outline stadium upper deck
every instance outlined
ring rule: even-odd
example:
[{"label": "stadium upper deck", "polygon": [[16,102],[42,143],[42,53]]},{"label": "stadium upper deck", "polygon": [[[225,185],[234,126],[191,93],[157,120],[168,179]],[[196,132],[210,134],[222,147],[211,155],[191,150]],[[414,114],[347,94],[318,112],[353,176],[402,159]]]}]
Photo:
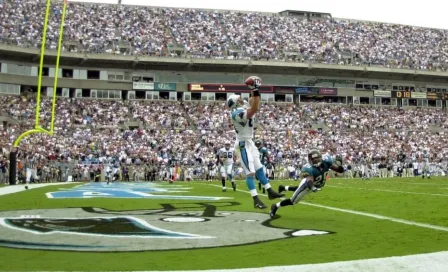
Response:
[{"label": "stadium upper deck", "polygon": [[[380,23],[342,20],[308,20],[301,18],[280,16],[276,14],[249,12],[162,8],[105,4],[89,4],[69,2],[64,41],[64,51],[76,52],[202,58],[268,60],[290,61],[333,64],[369,65],[424,70],[446,71],[448,67],[448,51],[447,30],[432,29],[409,26]],[[39,47],[45,6],[43,1],[23,0],[25,1],[3,1],[0,5],[0,42],[25,47]],[[61,11],[61,3],[53,3],[50,19],[47,42],[49,48],[56,49]]]}]

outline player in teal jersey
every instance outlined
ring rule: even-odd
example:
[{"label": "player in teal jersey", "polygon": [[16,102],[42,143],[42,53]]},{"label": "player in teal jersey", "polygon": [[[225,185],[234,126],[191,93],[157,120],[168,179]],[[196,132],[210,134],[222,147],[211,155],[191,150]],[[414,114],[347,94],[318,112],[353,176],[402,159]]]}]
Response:
[{"label": "player in teal jersey", "polygon": [[[255,142],[255,144],[259,152],[260,156],[260,161],[263,166],[263,171],[266,176],[268,179],[266,166],[269,161],[269,156],[267,148],[263,146],[263,143],[261,139],[257,139]],[[265,188],[261,186],[263,185],[259,181],[258,186],[259,190],[262,190],[263,193],[265,193]]]},{"label": "player in teal jersey", "polygon": [[337,156],[335,160],[329,156],[326,155],[322,157],[321,153],[317,150],[312,150],[308,155],[309,163],[304,165],[302,168],[302,176],[303,178],[299,186],[287,186],[279,185],[279,192],[286,191],[294,191],[294,192],[291,198],[283,200],[271,206],[270,217],[274,218],[278,209],[281,207],[297,204],[301,199],[310,192],[315,192],[324,186],[325,186],[326,178],[330,169],[339,173],[343,173],[345,171],[342,165],[342,157]]}]

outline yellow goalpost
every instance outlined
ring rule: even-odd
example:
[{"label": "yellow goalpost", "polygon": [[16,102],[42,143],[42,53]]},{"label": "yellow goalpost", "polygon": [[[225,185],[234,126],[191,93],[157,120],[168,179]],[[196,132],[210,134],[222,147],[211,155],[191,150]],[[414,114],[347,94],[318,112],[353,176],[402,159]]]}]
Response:
[{"label": "yellow goalpost", "polygon": [[34,129],[29,130],[20,135],[14,142],[13,145],[14,149],[10,157],[10,165],[11,169],[10,174],[10,184],[16,184],[16,164],[17,148],[22,140],[27,136],[38,133],[44,133],[50,135],[54,135],[54,128],[56,105],[56,93],[58,81],[59,60],[62,49],[62,43],[64,30],[65,18],[67,6],[67,0],[63,0],[63,8],[59,34],[55,72],[52,102],[51,117],[50,128],[45,129],[41,127],[39,122],[40,120],[41,97],[42,77],[46,43],[46,39],[47,33],[49,16],[51,7],[51,0],[46,0],[46,8],[42,38],[40,58],[40,63],[38,79],[37,94],[36,103],[35,124]]},{"label": "yellow goalpost", "polygon": [[51,4],[51,0],[47,0],[46,6],[46,10],[44,23],[44,27],[42,37],[42,41],[40,57],[40,63],[38,79],[37,94],[36,104],[35,125],[34,129],[29,130],[20,135],[14,142],[14,147],[18,147],[22,139],[27,136],[36,133],[45,133],[49,135],[54,135],[54,126],[56,106],[56,92],[58,81],[59,60],[62,48],[62,43],[66,11],[67,4],[67,0],[64,0],[63,7],[62,17],[61,22],[59,33],[58,48],[56,62],[54,82],[53,91],[53,95],[51,115],[50,129],[48,130],[41,127],[39,123],[40,119],[40,108],[41,96],[42,78],[44,59],[45,54],[46,38],[48,25],[48,21],[50,10]]}]

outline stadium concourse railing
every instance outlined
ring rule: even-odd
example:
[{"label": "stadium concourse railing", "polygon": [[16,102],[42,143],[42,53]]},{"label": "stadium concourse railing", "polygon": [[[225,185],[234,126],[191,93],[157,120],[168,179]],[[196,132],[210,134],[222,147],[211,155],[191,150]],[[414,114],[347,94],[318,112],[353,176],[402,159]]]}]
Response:
[{"label": "stadium concourse railing", "polygon": [[[299,52],[292,54],[289,52],[276,51],[279,53],[275,57],[267,55],[257,55],[245,53],[244,50],[240,50],[236,53],[229,52],[217,51],[210,53],[199,52],[175,53],[169,51],[165,53],[161,51],[147,50],[142,50],[138,47],[130,45],[116,50],[117,45],[113,43],[95,47],[84,46],[77,41],[64,41],[62,51],[67,52],[90,54],[105,54],[131,56],[143,56],[160,57],[183,58],[213,59],[238,60],[248,60],[255,61],[260,60],[267,61],[271,60],[289,62],[293,62],[315,64],[322,64],[344,66],[364,66],[386,68],[392,68],[418,70],[422,70],[421,67],[413,62],[396,59],[386,59],[382,61],[369,62],[360,58],[356,58],[353,54],[348,57],[334,58],[331,62],[323,61],[323,57],[318,56],[314,59],[309,59],[303,58]],[[29,41],[11,39],[0,36],[0,44],[23,47],[24,48],[38,48],[41,43],[33,44]],[[423,70],[431,71],[448,72],[448,63],[435,63]],[[47,45],[47,51],[56,51],[56,49]]]}]

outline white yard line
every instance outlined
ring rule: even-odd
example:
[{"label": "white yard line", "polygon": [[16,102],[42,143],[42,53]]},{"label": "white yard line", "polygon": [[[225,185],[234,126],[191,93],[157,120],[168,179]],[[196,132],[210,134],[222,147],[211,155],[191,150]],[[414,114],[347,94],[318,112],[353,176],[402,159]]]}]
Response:
[{"label": "white yard line", "polygon": [[326,185],[326,187],[338,188],[349,189],[366,190],[370,191],[387,192],[393,193],[408,194],[420,195],[433,196],[437,196],[448,197],[448,195],[446,194],[437,194],[427,193],[411,192],[405,191],[391,190],[383,189],[367,188],[363,188],[347,186],[330,185]]},{"label": "white yard line", "polygon": [[[227,269],[176,271],[177,272],[191,272],[195,271],[206,272],[299,272],[361,272],[429,272],[448,272],[448,251],[426,254],[422,254],[396,257],[392,257],[371,259],[351,261],[343,261],[327,263],[284,266],[263,267],[259,268],[233,269]],[[163,272],[161,271],[132,271],[135,272]]]},{"label": "white yard line", "polygon": [[[447,181],[435,182],[409,182],[406,180],[404,180],[408,178],[403,178],[403,180],[398,180],[394,179],[388,180],[378,180],[374,178],[375,179],[363,180],[358,180],[354,181],[351,179],[338,179],[334,178],[330,180],[332,180],[340,182],[346,181],[351,183],[349,184],[355,184],[360,183],[358,184],[378,183],[388,183],[396,185],[409,185],[407,184],[416,185],[429,185],[440,186],[440,185],[444,186],[448,185]],[[410,179],[414,180],[413,178]]]},{"label": "white yard line", "polygon": [[[0,196],[5,195],[11,194],[24,191],[27,190],[27,189],[25,189],[26,184],[20,184],[16,185],[10,185],[3,187],[0,188]],[[59,182],[57,183],[52,183],[32,184],[28,184],[28,191],[29,190],[43,187],[57,185],[64,185],[77,184],[74,182]]]},{"label": "white yard line", "polygon": [[[422,223],[417,222],[408,220],[401,219],[385,216],[371,213],[361,212],[353,210],[339,208],[305,202],[300,202],[299,204],[322,208],[330,210],[336,211],[368,217],[399,223],[431,229],[437,230],[444,231],[448,232],[448,227],[434,225]],[[237,191],[246,193],[251,194],[247,191],[237,189]],[[205,184],[207,185],[216,187],[220,187],[222,186],[210,184]],[[261,196],[268,197],[265,195],[259,195]]]}]

